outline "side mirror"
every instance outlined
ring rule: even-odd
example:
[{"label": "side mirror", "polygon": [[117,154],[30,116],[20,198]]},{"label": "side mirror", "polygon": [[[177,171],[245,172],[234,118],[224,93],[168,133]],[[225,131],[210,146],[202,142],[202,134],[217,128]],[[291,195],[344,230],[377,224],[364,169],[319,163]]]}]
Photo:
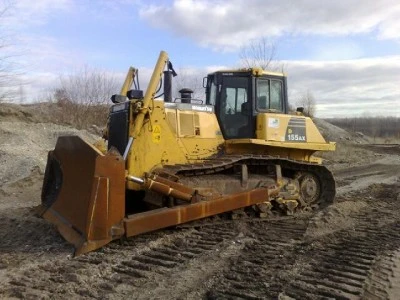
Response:
[{"label": "side mirror", "polygon": [[111,96],[111,100],[114,104],[121,103],[122,103],[128,100],[128,97],[123,95],[116,94]]},{"label": "side mirror", "polygon": [[203,88],[206,88],[208,85],[208,78],[207,77],[203,77]]}]

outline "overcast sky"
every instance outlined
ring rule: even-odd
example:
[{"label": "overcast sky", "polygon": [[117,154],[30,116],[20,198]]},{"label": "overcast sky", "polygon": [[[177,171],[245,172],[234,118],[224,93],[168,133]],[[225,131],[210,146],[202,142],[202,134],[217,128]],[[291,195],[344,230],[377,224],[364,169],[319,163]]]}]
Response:
[{"label": "overcast sky", "polygon": [[0,0],[0,7],[10,7],[0,19],[0,36],[6,39],[8,47],[0,48],[0,57],[11,52],[23,73],[23,98],[27,100],[38,100],[51,87],[56,86],[59,75],[75,71],[85,64],[106,70],[122,78],[130,65],[143,69],[143,80],[153,67],[160,50],[166,50],[175,66],[204,76],[207,70],[241,66],[239,52],[241,47],[258,38],[266,37],[276,45],[276,56],[284,65],[288,77],[291,102],[295,103],[297,97],[308,90],[312,92],[317,102],[317,117],[380,115],[400,117],[400,0],[285,0],[276,1],[264,0],[209,0],[144,1],[126,0]]}]

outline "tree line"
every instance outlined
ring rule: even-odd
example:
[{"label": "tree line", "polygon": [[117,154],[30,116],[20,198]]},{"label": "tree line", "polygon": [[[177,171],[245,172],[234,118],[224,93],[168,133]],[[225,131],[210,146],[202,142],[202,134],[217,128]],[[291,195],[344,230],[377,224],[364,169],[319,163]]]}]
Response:
[{"label": "tree line", "polygon": [[393,137],[400,138],[400,117],[354,117],[352,118],[333,118],[325,119],[330,123],[337,126],[342,128],[348,131],[356,132],[360,132],[364,134],[375,138],[378,137],[386,138]]}]

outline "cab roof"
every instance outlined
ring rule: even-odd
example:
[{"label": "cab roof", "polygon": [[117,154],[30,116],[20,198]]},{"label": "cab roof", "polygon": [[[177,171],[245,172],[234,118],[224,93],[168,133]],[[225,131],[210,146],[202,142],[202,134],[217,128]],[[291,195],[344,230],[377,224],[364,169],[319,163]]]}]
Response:
[{"label": "cab roof", "polygon": [[260,76],[266,75],[283,77],[287,77],[287,75],[286,73],[264,70],[261,68],[244,68],[240,69],[235,69],[219,70],[211,73],[211,74],[222,73],[233,73],[232,75],[235,73],[251,73],[252,75],[257,77]]}]

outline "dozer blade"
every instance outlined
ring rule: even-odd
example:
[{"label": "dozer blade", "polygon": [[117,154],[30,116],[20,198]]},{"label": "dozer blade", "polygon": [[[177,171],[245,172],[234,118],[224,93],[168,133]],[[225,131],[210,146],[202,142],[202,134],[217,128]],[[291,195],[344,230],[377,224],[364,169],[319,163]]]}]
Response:
[{"label": "dozer blade", "polygon": [[49,152],[42,192],[42,204],[38,213],[44,218],[57,226],[58,230],[64,238],[75,246],[75,255],[79,255],[99,248],[124,234],[123,220],[125,212],[125,164],[121,156],[117,154],[108,154],[104,155],[92,146],[76,136],[65,136],[58,139],[55,149]]}]

